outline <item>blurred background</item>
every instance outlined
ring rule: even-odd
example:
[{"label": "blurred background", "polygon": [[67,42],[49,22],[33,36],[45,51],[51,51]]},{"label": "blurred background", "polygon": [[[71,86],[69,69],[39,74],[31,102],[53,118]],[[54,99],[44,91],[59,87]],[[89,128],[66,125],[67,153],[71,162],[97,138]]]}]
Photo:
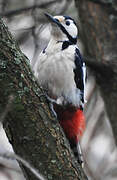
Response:
[{"label": "blurred background", "polygon": [[[80,48],[83,55],[84,51],[85,51],[84,46],[85,41],[82,42],[82,29],[74,0],[53,0],[19,0],[0,0],[0,14],[3,16],[4,20],[8,26],[10,31],[19,44],[21,49],[25,55],[29,58],[32,71],[39,54],[41,50],[45,48],[48,43],[50,38],[50,34],[49,25],[44,16],[44,12],[48,12],[53,15],[68,15],[75,19],[79,29],[79,34],[78,45]],[[81,145],[83,153],[84,159],[84,168],[89,180],[117,180],[117,152],[110,123],[106,112],[104,103],[94,77],[94,74],[87,68],[86,98],[87,102],[85,105],[85,109],[86,121],[87,125],[85,133],[81,141]],[[24,178],[17,162],[10,160],[5,160],[0,157],[0,180],[24,180]],[[9,151],[13,151],[11,146],[7,139],[7,138],[1,124],[0,126],[0,153]]]}]

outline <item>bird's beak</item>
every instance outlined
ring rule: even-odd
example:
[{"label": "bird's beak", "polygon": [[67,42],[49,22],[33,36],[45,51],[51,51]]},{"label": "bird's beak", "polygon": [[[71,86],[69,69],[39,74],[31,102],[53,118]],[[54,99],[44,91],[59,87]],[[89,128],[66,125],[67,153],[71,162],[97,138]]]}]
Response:
[{"label": "bird's beak", "polygon": [[47,17],[49,21],[54,23],[58,25],[59,27],[60,25],[60,24],[59,20],[55,18],[49,14],[48,13],[44,13],[46,17]]}]

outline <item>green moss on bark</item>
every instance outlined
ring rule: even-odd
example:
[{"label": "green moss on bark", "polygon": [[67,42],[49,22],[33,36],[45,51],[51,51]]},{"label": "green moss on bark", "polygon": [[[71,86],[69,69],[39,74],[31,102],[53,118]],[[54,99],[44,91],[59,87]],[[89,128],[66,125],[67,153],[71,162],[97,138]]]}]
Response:
[{"label": "green moss on bark", "polygon": [[[50,111],[48,106],[47,101],[45,96],[40,96],[43,92],[38,86],[36,82],[30,69],[29,62],[28,60],[20,50],[14,39],[12,37],[7,28],[4,24],[2,20],[0,20],[0,88],[0,97],[0,113],[3,112],[8,100],[9,95],[13,95],[15,97],[12,109],[8,114],[5,120],[4,125],[5,128],[10,141],[12,144],[15,152],[22,157],[28,161],[44,175],[48,179],[59,180],[65,179],[70,180],[85,179],[85,176],[82,170],[75,161],[65,137],[60,127],[58,122]],[[24,170],[26,175],[26,179],[34,180],[36,179],[25,167],[21,166]]]}]

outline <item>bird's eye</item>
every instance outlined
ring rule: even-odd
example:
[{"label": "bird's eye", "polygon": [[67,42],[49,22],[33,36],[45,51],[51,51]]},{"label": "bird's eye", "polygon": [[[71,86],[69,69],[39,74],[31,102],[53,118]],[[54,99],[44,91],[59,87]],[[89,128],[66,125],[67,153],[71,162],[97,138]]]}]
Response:
[{"label": "bird's eye", "polygon": [[66,21],[66,25],[69,26],[70,25],[70,21]]}]

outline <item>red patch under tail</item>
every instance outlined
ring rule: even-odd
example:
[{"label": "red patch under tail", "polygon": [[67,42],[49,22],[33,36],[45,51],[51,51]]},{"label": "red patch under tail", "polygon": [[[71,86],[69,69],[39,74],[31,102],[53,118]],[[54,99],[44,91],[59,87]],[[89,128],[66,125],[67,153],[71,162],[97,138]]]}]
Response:
[{"label": "red patch under tail", "polygon": [[69,140],[73,140],[75,144],[76,143],[77,145],[77,143],[80,139],[83,134],[83,133],[85,129],[85,118],[82,110],[78,109],[75,108],[71,106],[64,108],[61,107],[56,105],[55,107],[54,107],[61,125],[63,129],[65,134],[66,134],[66,136]]}]

